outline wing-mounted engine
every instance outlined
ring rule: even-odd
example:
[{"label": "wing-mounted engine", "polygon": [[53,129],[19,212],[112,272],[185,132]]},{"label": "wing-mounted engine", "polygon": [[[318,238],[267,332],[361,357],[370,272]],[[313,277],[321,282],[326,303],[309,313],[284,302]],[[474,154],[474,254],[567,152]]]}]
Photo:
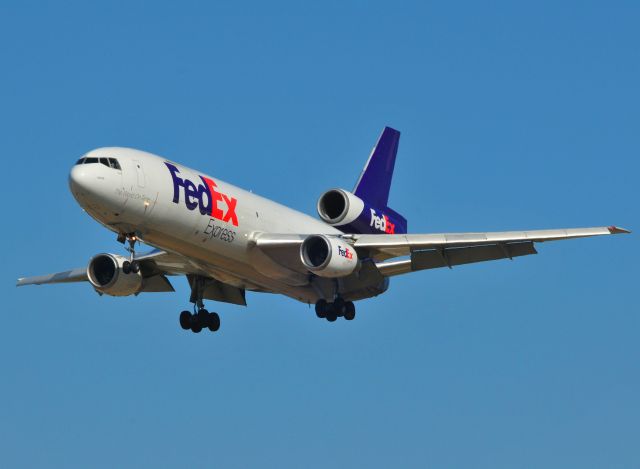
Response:
[{"label": "wing-mounted engine", "polygon": [[90,282],[97,291],[112,296],[128,296],[140,292],[143,288],[143,277],[139,269],[135,273],[130,269],[123,269],[123,264],[129,260],[126,257],[114,254],[103,253],[95,256],[90,260],[87,269],[87,276]]},{"label": "wing-mounted engine", "polygon": [[343,189],[331,189],[323,194],[319,199],[317,205],[318,214],[322,220],[346,233],[371,234],[407,234],[407,221],[403,216],[387,207],[382,208],[372,206],[354,194]]},{"label": "wing-mounted engine", "polygon": [[321,277],[335,278],[348,276],[355,271],[359,263],[357,254],[351,245],[344,242],[338,238],[324,235],[309,235],[302,243],[300,247],[300,254],[303,265],[310,271]]}]

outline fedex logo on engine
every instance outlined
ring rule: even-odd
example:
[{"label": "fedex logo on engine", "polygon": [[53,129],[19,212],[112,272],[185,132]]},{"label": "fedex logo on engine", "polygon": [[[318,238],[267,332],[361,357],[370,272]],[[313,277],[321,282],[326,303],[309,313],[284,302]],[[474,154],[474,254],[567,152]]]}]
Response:
[{"label": "fedex logo on engine", "polygon": [[380,218],[374,209],[370,209],[371,215],[371,219],[370,226],[387,234],[395,234],[395,224],[390,222],[389,218],[383,214]]},{"label": "fedex logo on engine", "polygon": [[217,184],[212,180],[201,175],[200,178],[204,184],[197,185],[188,179],[183,179],[178,176],[179,172],[178,168],[171,163],[165,162],[165,164],[171,173],[174,191],[173,196],[173,202],[177,204],[180,202],[180,187],[184,188],[184,203],[189,210],[195,210],[197,207],[202,215],[208,215],[223,222],[232,223],[234,226],[238,226],[238,218],[236,212],[237,199],[229,196],[216,190]]},{"label": "fedex logo on engine", "polygon": [[347,259],[352,260],[353,258],[353,252],[348,248],[344,248],[343,250],[342,246],[338,246],[338,254],[343,257]]}]

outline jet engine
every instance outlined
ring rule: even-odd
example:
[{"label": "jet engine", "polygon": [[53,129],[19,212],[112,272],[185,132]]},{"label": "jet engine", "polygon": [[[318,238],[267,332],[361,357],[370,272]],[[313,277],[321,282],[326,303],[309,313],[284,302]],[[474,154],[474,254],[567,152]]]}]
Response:
[{"label": "jet engine", "polygon": [[302,262],[307,269],[319,276],[331,278],[342,277],[349,275],[355,270],[358,264],[358,257],[356,252],[353,247],[337,238],[323,235],[310,235],[303,242],[300,249],[300,253]]},{"label": "jet engine", "polygon": [[340,225],[347,224],[355,220],[364,211],[364,203],[360,198],[345,190],[341,189],[332,189],[322,194],[317,203],[317,211],[322,220],[331,225]]},{"label": "jet engine", "polygon": [[134,272],[129,268],[123,268],[128,260],[126,257],[114,254],[105,253],[94,256],[90,261],[87,268],[87,275],[91,284],[100,292],[112,296],[128,296],[139,292],[142,287],[143,279],[140,271]]},{"label": "jet engine", "polygon": [[374,207],[364,200],[352,193],[343,189],[331,189],[320,196],[317,205],[317,210],[321,219],[328,224],[337,228],[346,233],[395,234],[403,234],[407,232],[407,221],[403,216],[387,207]]}]

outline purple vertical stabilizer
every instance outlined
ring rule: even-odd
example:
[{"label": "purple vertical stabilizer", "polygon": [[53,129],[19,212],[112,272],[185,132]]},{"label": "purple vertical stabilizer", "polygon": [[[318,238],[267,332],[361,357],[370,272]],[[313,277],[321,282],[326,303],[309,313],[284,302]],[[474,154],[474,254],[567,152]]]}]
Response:
[{"label": "purple vertical stabilizer", "polygon": [[389,127],[385,127],[374,148],[354,188],[354,194],[375,207],[387,207],[391,182],[399,143],[400,132]]},{"label": "purple vertical stabilizer", "polygon": [[400,131],[385,127],[370,155],[353,191],[349,192],[342,189],[332,189],[324,193],[318,201],[318,213],[324,221],[346,233],[397,234],[407,234],[407,219],[387,206],[400,135]]}]

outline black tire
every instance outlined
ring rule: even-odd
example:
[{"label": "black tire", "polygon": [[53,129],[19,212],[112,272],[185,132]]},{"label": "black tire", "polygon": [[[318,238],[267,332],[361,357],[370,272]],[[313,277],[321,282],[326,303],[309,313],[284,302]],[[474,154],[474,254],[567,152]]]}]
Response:
[{"label": "black tire", "polygon": [[202,324],[199,312],[198,314],[190,315],[190,328],[192,332],[197,333],[201,332],[202,328]]},{"label": "black tire", "polygon": [[353,302],[350,301],[345,304],[345,311],[344,316],[345,320],[353,320],[355,317],[355,306]]},{"label": "black tire", "polygon": [[316,303],[315,308],[315,310],[317,317],[322,319],[326,317],[327,305],[327,304],[326,300],[322,299],[321,299]]},{"label": "black tire", "polygon": [[338,317],[343,317],[346,311],[346,305],[345,301],[341,298],[337,298],[333,304],[333,309],[335,313]]},{"label": "black tire", "polygon": [[123,262],[122,271],[123,271],[125,275],[126,273],[127,275],[131,273],[131,264],[129,261],[125,261]]},{"label": "black tire", "polygon": [[328,313],[326,317],[327,321],[332,322],[336,321],[337,320],[337,316],[336,314],[332,312],[333,313]]},{"label": "black tire", "polygon": [[182,311],[180,314],[179,318],[179,322],[182,329],[187,330],[191,328],[191,313],[188,311]]},{"label": "black tire", "polygon": [[138,273],[140,270],[140,265],[138,261],[135,261],[131,262],[131,272],[136,273]]},{"label": "black tire", "polygon": [[219,330],[221,322],[218,314],[214,312],[210,313],[209,312],[207,325],[208,329],[212,332],[215,332]]}]

